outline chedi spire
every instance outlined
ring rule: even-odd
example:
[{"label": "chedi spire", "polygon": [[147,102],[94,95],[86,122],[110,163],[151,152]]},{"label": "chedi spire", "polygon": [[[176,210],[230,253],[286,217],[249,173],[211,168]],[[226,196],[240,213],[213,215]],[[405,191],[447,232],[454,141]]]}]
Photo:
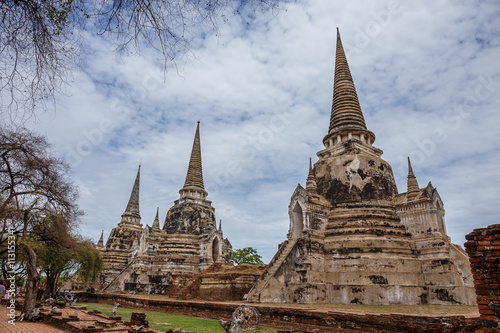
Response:
[{"label": "chedi spire", "polygon": [[139,192],[140,178],[140,174],[141,164],[139,166],[134,184],[127,206],[124,213],[122,215],[122,223],[140,224],[140,220],[141,218],[139,210]]},{"label": "chedi spire", "polygon": [[309,195],[313,195],[317,194],[317,187],[316,180],[314,174],[314,172],[312,166],[312,161],[310,157],[309,164],[309,171],[308,176],[306,182],[306,191]]},{"label": "chedi spire", "polygon": [[129,201],[125,210],[125,213],[128,213],[132,215],[140,217],[139,206],[139,197],[140,175],[140,171],[141,165],[139,165],[138,171],[136,177],[132,191],[130,196]]},{"label": "chedi spire", "polygon": [[155,229],[159,229],[159,207],[157,207],[157,211],[156,216],[152,225],[152,228]]},{"label": "chedi spire", "polygon": [[104,246],[103,241],[103,234],[104,230],[103,229],[99,240],[97,244],[97,247],[102,247]]},{"label": "chedi spire", "polygon": [[334,87],[330,121],[329,126],[329,131],[324,140],[326,146],[332,145],[341,141],[341,134],[346,133],[355,133],[362,138],[362,141],[367,140],[370,144],[374,142],[375,137],[373,133],[367,129],[354,84],[343,47],[338,28],[337,29],[337,40],[334,79]]},{"label": "chedi spire", "polygon": [[418,182],[415,175],[414,175],[411,164],[410,158],[408,156],[408,168],[407,189],[407,199],[409,200],[413,200],[419,193],[419,187]]},{"label": "chedi spire", "polygon": [[198,199],[206,199],[207,193],[204,188],[202,167],[201,150],[199,127],[200,122],[198,121],[194,139],[192,149],[190,160],[186,177],[184,186],[179,192],[182,197],[190,197]]}]

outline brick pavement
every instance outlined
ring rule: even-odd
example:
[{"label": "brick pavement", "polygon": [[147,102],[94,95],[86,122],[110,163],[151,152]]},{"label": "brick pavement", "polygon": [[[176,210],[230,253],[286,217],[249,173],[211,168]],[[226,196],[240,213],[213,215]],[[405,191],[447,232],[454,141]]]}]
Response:
[{"label": "brick pavement", "polygon": [[[59,329],[43,323],[37,322],[21,322],[15,321],[15,325],[9,324],[7,321],[11,319],[7,316],[8,310],[3,304],[0,308],[0,332],[3,333],[62,333],[67,331]],[[20,315],[20,311],[16,311],[16,315]]]}]

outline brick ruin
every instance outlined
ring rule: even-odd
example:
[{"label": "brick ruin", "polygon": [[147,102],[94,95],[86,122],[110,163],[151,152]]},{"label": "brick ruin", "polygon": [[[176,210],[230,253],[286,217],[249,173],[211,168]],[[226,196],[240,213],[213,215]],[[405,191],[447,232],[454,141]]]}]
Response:
[{"label": "brick ruin", "polygon": [[228,301],[243,301],[244,297],[257,281],[265,268],[264,266],[245,264],[241,264],[237,266],[225,266],[219,263],[215,263],[206,270],[200,273],[175,275],[172,276],[173,280],[171,285],[169,285],[165,291],[165,295],[173,299],[181,299],[186,300],[193,299],[209,301],[221,300]]},{"label": "brick ruin", "polygon": [[166,288],[172,283],[174,275],[199,273],[215,263],[231,265],[232,246],[223,236],[221,224],[217,228],[214,208],[206,198],[208,194],[204,188],[202,169],[199,127],[198,121],[185,183],[180,192],[180,197],[168,211],[162,228],[160,229],[158,209],[153,225],[142,227],[139,209],[139,196],[140,166],[137,174],[129,202],[120,222],[111,232],[105,246],[102,235],[96,247],[103,253],[104,264],[101,285],[104,290],[110,292],[144,293],[149,294],[163,294]]},{"label": "brick ruin", "polygon": [[328,133],[323,140],[325,148],[317,153],[319,160],[310,166],[305,189],[299,184],[292,196],[289,207],[290,225],[287,237],[249,294],[248,301],[255,302],[327,303],[391,304],[474,304],[475,295],[467,255],[460,246],[452,244],[445,228],[443,203],[437,191],[430,183],[425,188],[420,188],[409,161],[408,190],[404,193],[398,193],[391,166],[381,158],[383,151],[373,146],[375,135],[367,129],[339,35],[337,31],[337,43],[332,110]]},{"label": "brick ruin", "polygon": [[466,235],[467,242],[465,244],[466,250],[470,257],[471,266],[477,298],[477,302],[483,327],[483,331],[487,333],[496,333],[500,332],[500,223],[486,228],[475,229],[470,234]]}]

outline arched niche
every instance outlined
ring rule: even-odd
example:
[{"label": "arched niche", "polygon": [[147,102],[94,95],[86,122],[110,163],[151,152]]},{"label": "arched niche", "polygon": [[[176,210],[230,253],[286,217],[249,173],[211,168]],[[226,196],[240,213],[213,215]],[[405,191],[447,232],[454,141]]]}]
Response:
[{"label": "arched niche", "polygon": [[212,243],[212,258],[214,263],[218,261],[219,260],[220,252],[220,248],[219,241],[217,237],[215,237]]},{"label": "arched niche", "polygon": [[304,226],[303,219],[303,212],[302,208],[298,202],[296,202],[292,211],[292,230],[291,235],[293,239],[295,239],[301,237]]}]

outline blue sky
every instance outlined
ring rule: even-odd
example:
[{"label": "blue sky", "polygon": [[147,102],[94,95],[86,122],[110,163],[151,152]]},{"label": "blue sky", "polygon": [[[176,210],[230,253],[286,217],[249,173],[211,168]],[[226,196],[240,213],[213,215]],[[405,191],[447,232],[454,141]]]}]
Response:
[{"label": "blue sky", "polygon": [[234,248],[255,247],[267,263],[288,233],[288,201],[298,183],[305,185],[309,156],[315,162],[328,128],[332,97],[336,26],[340,32],[367,126],[376,136],[375,146],[384,150],[383,158],[392,165],[400,192],[406,191],[406,157],[411,156],[414,171],[422,188],[430,181],[438,190],[445,204],[447,230],[454,243],[463,244],[465,235],[476,228],[498,223],[499,208],[495,203],[500,195],[500,158],[498,133],[500,96],[500,4],[496,1],[444,1],[433,3],[401,1],[298,1],[287,5],[278,14],[260,13],[250,22],[233,17],[220,26],[219,34],[207,33],[204,39],[194,40],[191,51],[164,75],[160,56],[153,49],[143,48],[142,55],[117,55],[111,42],[89,34],[82,70],[76,70],[64,96],[58,96],[57,112],[42,114],[28,126],[47,135],[58,154],[64,155],[73,166],[73,176],[80,189],[80,206],[86,213],[82,220],[81,233],[97,241],[102,229],[106,238],[120,220],[132,188],[138,164],[142,162],[140,207],[143,224],[151,225],[158,206],[162,222],[184,182],[197,120],[201,121],[201,141],[205,186],[224,231]]}]

